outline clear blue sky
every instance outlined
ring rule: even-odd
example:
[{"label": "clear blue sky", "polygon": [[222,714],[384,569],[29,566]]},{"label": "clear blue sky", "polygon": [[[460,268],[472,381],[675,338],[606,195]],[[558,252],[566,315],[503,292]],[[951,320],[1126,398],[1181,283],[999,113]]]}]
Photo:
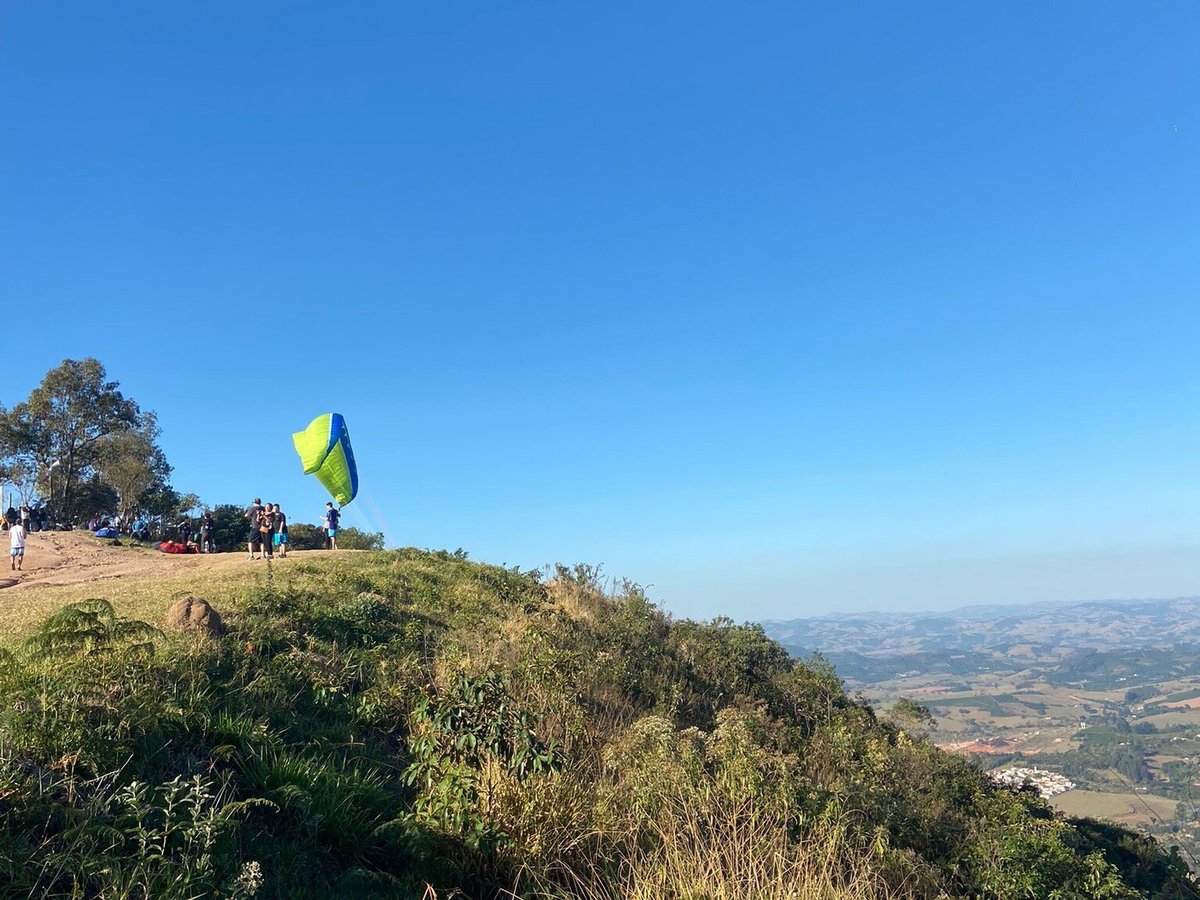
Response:
[{"label": "clear blue sky", "polygon": [[133,398],[159,413],[176,485],[214,503],[277,499],[298,519],[315,519],[325,496],[300,474],[288,435],[321,411],[342,411],[351,427],[364,489],[347,522],[385,529],[391,544],[468,549],[473,558],[526,567],[583,560],[649,585],[652,596],[680,615],[780,618],[836,610],[1200,593],[1197,462],[1200,385],[1200,4],[1158,3],[760,4],[8,3],[0,36],[0,295],[3,301],[1,403],[15,403],[61,358],[96,355]]}]

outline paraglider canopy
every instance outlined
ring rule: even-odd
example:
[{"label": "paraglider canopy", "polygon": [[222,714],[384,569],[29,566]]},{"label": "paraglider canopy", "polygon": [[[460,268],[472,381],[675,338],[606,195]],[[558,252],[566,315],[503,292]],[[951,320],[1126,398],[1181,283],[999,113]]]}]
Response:
[{"label": "paraglider canopy", "polygon": [[305,430],[293,434],[294,444],[302,462],[305,474],[315,474],[340,507],[349,504],[358,492],[358,474],[346,424],[342,416],[336,413],[328,413],[315,418]]}]

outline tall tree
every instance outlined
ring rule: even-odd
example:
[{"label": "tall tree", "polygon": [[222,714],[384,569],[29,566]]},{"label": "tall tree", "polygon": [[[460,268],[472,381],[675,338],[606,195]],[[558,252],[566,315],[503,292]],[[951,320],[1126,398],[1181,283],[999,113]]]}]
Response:
[{"label": "tall tree", "polygon": [[143,413],[140,426],[119,431],[105,437],[99,443],[95,467],[101,478],[116,492],[118,499],[117,512],[127,519],[144,506],[147,499],[159,496],[167,489],[171,468],[156,441],[160,433],[154,413]]},{"label": "tall tree", "polygon": [[96,474],[89,478],[81,481],[76,485],[73,497],[73,507],[75,515],[83,522],[94,517],[111,515],[112,511],[119,507],[119,497],[115,489]]},{"label": "tall tree", "polygon": [[28,399],[7,410],[0,409],[0,457],[32,467],[37,473],[39,483],[48,486],[51,506],[59,517],[68,518],[72,515],[77,484],[92,474],[103,440],[111,435],[139,427],[144,420],[138,405],[120,392],[118,382],[108,380],[106,371],[99,361],[91,357],[80,360],[67,360],[47,373],[41,384],[32,391]]}]

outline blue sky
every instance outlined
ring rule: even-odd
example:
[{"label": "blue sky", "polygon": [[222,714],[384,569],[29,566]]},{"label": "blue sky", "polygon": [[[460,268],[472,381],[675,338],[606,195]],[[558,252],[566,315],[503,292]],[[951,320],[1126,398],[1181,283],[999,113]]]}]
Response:
[{"label": "blue sky", "polygon": [[1198,594],[1197,337],[1200,331],[1200,6],[1160,4],[534,4],[9,4],[0,33],[0,231],[5,367],[0,403],[16,402],[61,358],[94,355],[141,405],[158,411],[177,486],[215,503],[277,498],[297,518],[315,518],[325,497],[299,473],[288,435],[321,411],[342,411],[350,426],[365,488],[347,521],[384,530],[393,544],[467,549],[474,558],[524,567],[584,560],[648,585],[652,596],[679,615],[778,618],[844,609],[933,608],[981,602]]}]

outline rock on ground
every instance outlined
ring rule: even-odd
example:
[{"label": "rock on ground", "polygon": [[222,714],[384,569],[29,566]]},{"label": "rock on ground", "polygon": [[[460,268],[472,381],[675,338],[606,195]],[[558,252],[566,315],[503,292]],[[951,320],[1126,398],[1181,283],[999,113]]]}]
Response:
[{"label": "rock on ground", "polygon": [[224,633],[224,627],[219,614],[206,600],[189,596],[178,601],[171,606],[164,619],[163,625],[166,630],[195,632],[205,637],[217,637]]}]

